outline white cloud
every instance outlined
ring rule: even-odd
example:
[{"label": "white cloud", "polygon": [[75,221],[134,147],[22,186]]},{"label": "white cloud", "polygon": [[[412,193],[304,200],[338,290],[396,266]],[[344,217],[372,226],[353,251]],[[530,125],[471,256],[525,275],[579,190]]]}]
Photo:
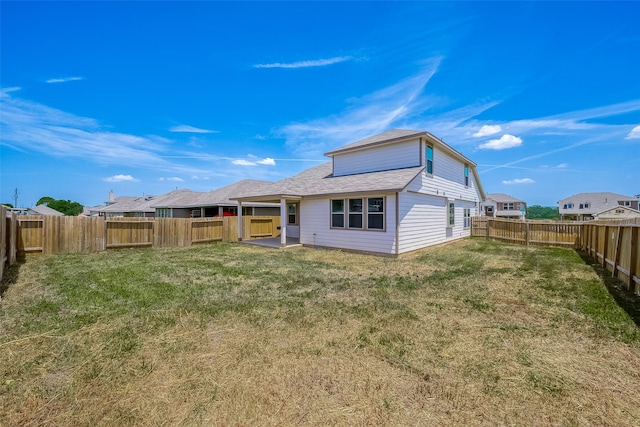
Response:
[{"label": "white cloud", "polygon": [[635,127],[630,131],[630,132],[625,139],[640,139],[640,125]]},{"label": "white cloud", "polygon": [[569,165],[566,163],[561,163],[554,167],[557,169],[564,169],[568,167]]},{"label": "white cloud", "polygon": [[178,182],[183,182],[185,181],[181,178],[177,177],[171,177],[165,178],[161,177],[160,179],[159,177],[159,181],[163,181]]},{"label": "white cloud", "polygon": [[203,129],[187,125],[176,125],[178,126],[174,126],[169,129],[170,132],[191,133],[201,133],[206,134],[213,133],[217,133],[218,131],[213,130]]},{"label": "white cloud", "polygon": [[504,180],[501,182],[506,185],[519,184],[530,184],[535,183],[535,181],[529,178],[520,178],[522,179]]},{"label": "white cloud", "polygon": [[104,178],[103,181],[108,182],[139,182],[139,180],[130,175],[126,175],[120,174],[119,175],[115,175],[110,177]]},{"label": "white cloud", "polygon": [[21,87],[10,87],[6,88],[1,88],[0,91],[0,97],[9,96],[9,93],[22,90],[21,89]]},{"label": "white cloud", "polygon": [[83,77],[68,77],[64,78],[54,78],[46,80],[46,83],[62,83],[66,82],[83,80]]},{"label": "white cloud", "polygon": [[283,68],[290,69],[301,68],[314,67],[325,66],[347,61],[354,59],[352,56],[341,56],[325,59],[311,60],[295,62],[291,63],[279,63],[257,64],[254,65],[254,68]]},{"label": "white cloud", "polygon": [[500,150],[517,147],[522,145],[522,139],[518,137],[509,134],[505,134],[499,139],[494,139],[487,142],[479,146],[480,149],[485,149]]},{"label": "white cloud", "polygon": [[498,133],[502,131],[502,127],[499,125],[483,125],[477,132],[472,135],[475,137],[483,137],[493,135]]},{"label": "white cloud", "polygon": [[[239,159],[232,160],[232,164],[243,166],[253,166],[262,165],[275,166],[276,164],[275,160],[271,158],[267,157],[267,158],[257,160],[253,160]],[[248,157],[253,158],[255,157],[251,155]]]},{"label": "white cloud", "polygon": [[260,160],[259,160],[255,163],[262,165],[266,165],[275,166],[276,164],[275,160],[267,157],[267,158]]},{"label": "white cloud", "polygon": [[232,164],[243,166],[256,166],[256,163],[242,159],[237,159],[232,161]]},{"label": "white cloud", "polygon": [[197,175],[194,175],[190,177],[192,178],[190,179],[195,180],[208,180],[211,178],[206,176],[205,177],[201,177]]}]

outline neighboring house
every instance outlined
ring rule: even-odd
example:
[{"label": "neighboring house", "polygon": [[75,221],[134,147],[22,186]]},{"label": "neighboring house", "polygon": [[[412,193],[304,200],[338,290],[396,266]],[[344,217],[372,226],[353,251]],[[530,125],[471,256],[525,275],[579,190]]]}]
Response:
[{"label": "neighboring house", "polygon": [[155,204],[160,203],[166,198],[172,198],[185,193],[193,193],[189,190],[176,190],[159,196],[154,196],[150,195],[139,197],[120,197],[114,200],[113,203],[103,207],[98,211],[100,216],[111,217],[131,217],[148,218],[155,217]]},{"label": "neighboring house", "polygon": [[41,204],[36,206],[32,208],[28,208],[26,211],[26,215],[37,215],[60,216],[64,216],[64,214],[45,205]]},{"label": "neighboring house", "polygon": [[509,195],[498,193],[486,194],[486,200],[482,203],[481,210],[481,214],[485,216],[512,219],[517,219],[524,220],[526,216],[526,203]]},{"label": "neighboring house", "polygon": [[559,214],[561,220],[591,220],[595,218],[596,214],[606,211],[612,208],[616,208],[620,206],[638,210],[639,199],[634,197],[608,192],[596,192],[592,193],[579,193],[558,201]]},{"label": "neighboring house", "polygon": [[[254,191],[272,183],[247,179],[209,192],[199,192],[185,191],[165,197],[153,204],[156,217],[176,218],[237,216],[238,212],[238,200],[231,200],[231,197],[238,197],[247,192]],[[244,203],[242,215],[265,216],[280,216],[280,203],[265,203],[257,202],[255,203]]]},{"label": "neighboring house", "polygon": [[[395,255],[470,235],[470,217],[479,214],[479,206],[485,195],[478,176],[475,163],[428,132],[423,131],[394,129],[325,153],[332,161],[306,170],[295,176],[281,180],[243,197],[234,197],[242,204],[260,202],[279,202],[281,207],[281,246],[286,246],[287,237],[297,238],[302,245],[336,248],[390,255]],[[241,231],[242,222],[240,216],[238,223]]]},{"label": "neighboring house", "polygon": [[640,218],[640,210],[629,208],[631,207],[620,206],[616,206],[595,214],[594,217],[595,220],[621,220],[636,219]]}]

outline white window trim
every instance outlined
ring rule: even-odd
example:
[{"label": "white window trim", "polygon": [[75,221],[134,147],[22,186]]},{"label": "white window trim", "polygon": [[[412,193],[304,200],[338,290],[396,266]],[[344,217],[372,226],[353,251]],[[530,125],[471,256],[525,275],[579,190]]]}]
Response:
[{"label": "white window trim", "polygon": [[[386,196],[360,196],[356,197],[334,198],[329,199],[329,211],[330,215],[329,222],[330,229],[341,230],[361,231],[380,232],[386,232],[386,227],[387,211]],[[369,228],[368,224],[369,220],[368,216],[369,212],[368,207],[369,203],[369,199],[382,199],[382,212],[371,212],[373,214],[382,216],[382,220],[383,228]],[[362,227],[360,228],[349,227],[349,199],[362,199],[362,212],[355,212],[362,215]],[[333,200],[343,200],[343,212],[333,213]],[[343,227],[337,227],[333,226],[333,215],[343,215]]]}]

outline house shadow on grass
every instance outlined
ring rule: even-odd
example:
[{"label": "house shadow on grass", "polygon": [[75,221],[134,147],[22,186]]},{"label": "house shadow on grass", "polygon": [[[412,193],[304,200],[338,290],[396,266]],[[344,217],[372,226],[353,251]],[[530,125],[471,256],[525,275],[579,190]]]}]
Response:
[{"label": "house shadow on grass", "polygon": [[637,326],[640,327],[640,295],[634,294],[628,290],[623,282],[612,276],[611,272],[604,268],[586,253],[577,251],[582,260],[593,269],[603,282],[610,293],[621,308],[626,311]]},{"label": "house shadow on grass", "polygon": [[0,282],[0,301],[2,297],[3,298],[5,293],[9,288],[13,284],[17,283],[21,266],[24,264],[24,260],[18,259],[16,263],[10,266],[6,267],[3,273],[2,278]]}]

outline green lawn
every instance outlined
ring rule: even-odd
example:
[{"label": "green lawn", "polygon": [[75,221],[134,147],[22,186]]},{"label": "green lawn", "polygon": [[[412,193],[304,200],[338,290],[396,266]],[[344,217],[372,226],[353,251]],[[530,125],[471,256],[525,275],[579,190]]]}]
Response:
[{"label": "green lawn", "polygon": [[301,248],[281,251],[236,244],[216,244],[168,250],[132,249],[85,255],[32,256],[6,273],[0,320],[0,425],[533,425],[634,425],[640,416],[640,330],[614,300],[595,271],[572,250],[517,246],[476,239],[468,239],[391,259],[343,252]]}]

